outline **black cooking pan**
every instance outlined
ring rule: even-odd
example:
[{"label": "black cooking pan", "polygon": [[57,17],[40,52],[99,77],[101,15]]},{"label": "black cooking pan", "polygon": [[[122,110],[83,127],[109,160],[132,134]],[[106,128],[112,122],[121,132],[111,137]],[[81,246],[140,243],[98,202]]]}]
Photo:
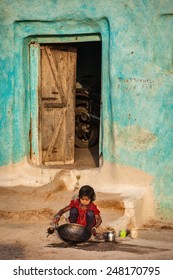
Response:
[{"label": "black cooking pan", "polygon": [[72,223],[68,224],[64,224],[56,228],[55,231],[56,231],[58,236],[64,241],[70,243],[81,243],[87,241],[91,236],[91,232],[88,228],[78,224]]}]

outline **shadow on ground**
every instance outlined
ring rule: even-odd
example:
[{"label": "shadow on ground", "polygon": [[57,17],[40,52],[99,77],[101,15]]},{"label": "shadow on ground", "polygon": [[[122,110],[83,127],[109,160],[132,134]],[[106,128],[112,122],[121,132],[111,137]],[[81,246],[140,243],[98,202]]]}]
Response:
[{"label": "shadow on ground", "polygon": [[2,244],[4,245],[0,245],[0,259],[3,260],[10,260],[21,259],[25,259],[24,256],[25,258],[24,250],[22,246],[14,244]]},{"label": "shadow on ground", "polygon": [[77,250],[94,251],[100,252],[113,251],[119,251],[130,253],[128,252],[141,255],[153,252],[161,252],[170,251],[167,249],[160,249],[153,247],[143,246],[128,244],[124,244],[116,242],[110,242],[112,243],[104,242],[96,242],[92,241],[94,242],[88,242],[81,244],[69,244],[64,242],[58,243],[52,243],[47,246],[48,247],[60,249],[61,248],[72,248]]}]

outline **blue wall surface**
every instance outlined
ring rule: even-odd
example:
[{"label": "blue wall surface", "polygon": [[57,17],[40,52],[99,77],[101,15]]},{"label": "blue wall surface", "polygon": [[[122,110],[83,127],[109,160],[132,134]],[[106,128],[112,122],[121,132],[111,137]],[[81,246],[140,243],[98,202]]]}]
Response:
[{"label": "blue wall surface", "polygon": [[28,72],[28,51],[27,47],[30,41],[35,39],[52,40],[61,35],[100,34],[102,42],[102,100],[103,104],[102,121],[102,149],[103,159],[109,162],[135,167],[145,171],[153,176],[152,186],[154,190],[158,214],[171,219],[173,212],[173,31],[173,0],[167,0],[82,0],[46,0],[0,0],[0,6],[0,99],[0,162],[1,166],[19,162],[29,154],[29,143],[30,115],[32,109],[32,117],[36,113],[30,103],[30,88]]}]

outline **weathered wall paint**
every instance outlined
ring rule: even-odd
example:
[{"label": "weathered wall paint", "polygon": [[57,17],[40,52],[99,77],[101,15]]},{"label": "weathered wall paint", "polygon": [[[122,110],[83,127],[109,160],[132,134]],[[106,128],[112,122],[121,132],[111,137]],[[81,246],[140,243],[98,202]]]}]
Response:
[{"label": "weathered wall paint", "polygon": [[25,47],[28,39],[37,36],[92,33],[101,33],[103,46],[102,62],[103,70],[103,111],[102,118],[103,136],[102,147],[103,159],[109,162],[135,167],[145,171],[153,176],[152,186],[155,193],[155,199],[158,206],[158,214],[171,218],[173,212],[173,85],[173,2],[169,0],[131,0],[127,1],[109,0],[105,1],[97,0],[90,0],[82,1],[78,0],[68,1],[56,0],[48,1],[40,0],[22,1],[0,0],[0,26],[1,32],[0,49],[0,73],[1,90],[0,113],[0,142],[1,146],[0,153],[0,165],[2,166],[21,161],[29,152],[30,111],[31,107],[29,94],[28,53]]}]

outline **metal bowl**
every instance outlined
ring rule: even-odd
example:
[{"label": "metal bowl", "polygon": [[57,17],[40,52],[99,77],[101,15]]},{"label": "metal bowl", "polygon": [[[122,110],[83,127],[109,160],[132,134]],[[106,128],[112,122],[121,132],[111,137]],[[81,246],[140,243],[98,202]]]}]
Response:
[{"label": "metal bowl", "polygon": [[110,231],[106,231],[103,235],[106,242],[114,242],[115,240],[115,231],[113,230],[108,230]]},{"label": "metal bowl", "polygon": [[64,241],[70,243],[81,243],[87,241],[91,236],[91,232],[88,228],[78,224],[73,223],[69,224],[64,224],[55,229],[59,237]]}]

